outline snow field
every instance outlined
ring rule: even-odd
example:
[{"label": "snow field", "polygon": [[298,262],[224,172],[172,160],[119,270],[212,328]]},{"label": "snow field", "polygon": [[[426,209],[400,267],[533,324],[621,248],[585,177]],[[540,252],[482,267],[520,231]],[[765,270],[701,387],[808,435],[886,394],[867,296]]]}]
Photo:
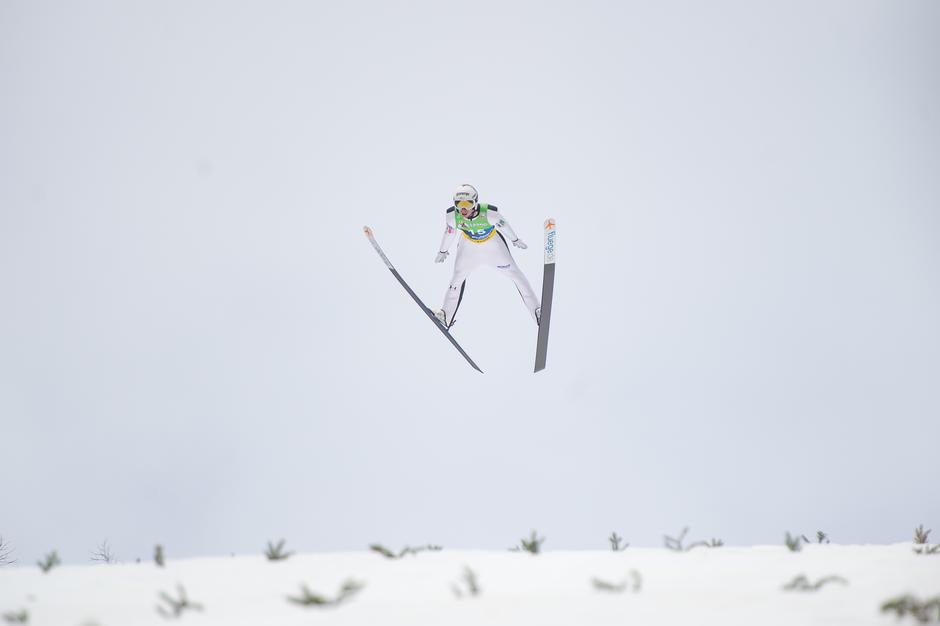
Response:
[{"label": "snow field", "polygon": [[[502,551],[445,550],[390,560],[371,552],[301,554],[273,563],[261,555],[171,560],[161,569],[151,562],[104,565],[61,566],[44,575],[38,567],[21,565],[0,570],[0,615],[25,609],[33,626],[130,626],[168,623],[156,610],[161,590],[175,597],[177,584],[183,585],[190,599],[204,607],[201,612],[184,612],[181,623],[225,626],[344,624],[452,626],[466,624],[610,625],[617,624],[708,624],[723,625],[894,624],[895,618],[879,611],[883,601],[909,592],[923,599],[940,594],[940,555],[914,555],[910,545],[828,545],[809,545],[795,553],[781,546],[699,548],[681,553],[663,549],[629,548],[624,551],[549,551],[539,555]],[[299,596],[302,584],[331,599],[349,578],[366,584],[358,594],[339,606],[304,607],[287,601],[287,596]],[[829,575],[842,576],[849,584],[829,583],[817,591],[784,591],[783,586],[802,573],[812,582]],[[477,574],[481,595],[457,597],[451,587],[460,582],[466,565]],[[594,577],[616,584],[628,581],[624,592],[598,591],[591,582]],[[631,569],[640,573],[641,589],[635,590]]]}]

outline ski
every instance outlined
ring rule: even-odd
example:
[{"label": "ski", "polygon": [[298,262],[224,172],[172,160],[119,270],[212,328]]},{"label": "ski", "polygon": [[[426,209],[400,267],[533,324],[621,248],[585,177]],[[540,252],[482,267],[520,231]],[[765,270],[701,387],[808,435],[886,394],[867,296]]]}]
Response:
[{"label": "ski", "polygon": [[540,316],[534,373],[545,369],[546,364],[548,341],[551,316],[555,269],[555,256],[556,224],[554,218],[547,218],[544,223],[544,264]]},{"label": "ski", "polygon": [[362,230],[370,242],[387,267],[402,286],[428,317],[457,350],[477,372],[484,373],[455,340],[444,325],[437,318],[434,314],[418,297],[394,267],[377,242],[371,227],[365,226]]}]

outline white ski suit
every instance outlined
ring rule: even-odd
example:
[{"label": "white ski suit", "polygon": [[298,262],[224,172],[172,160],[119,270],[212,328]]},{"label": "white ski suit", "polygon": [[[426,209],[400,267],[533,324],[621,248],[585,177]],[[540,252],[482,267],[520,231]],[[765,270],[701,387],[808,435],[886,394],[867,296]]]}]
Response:
[{"label": "white ski suit", "polygon": [[446,227],[439,250],[439,254],[447,253],[460,230],[460,235],[455,255],[454,272],[445,296],[443,306],[447,328],[452,325],[463,295],[467,278],[479,267],[490,267],[512,279],[533,319],[538,322],[536,311],[540,306],[539,301],[528,281],[513,259],[504,234],[514,243],[520,240],[495,206],[480,203],[478,207],[479,213],[472,219],[457,218],[455,207],[450,207],[446,213]]}]

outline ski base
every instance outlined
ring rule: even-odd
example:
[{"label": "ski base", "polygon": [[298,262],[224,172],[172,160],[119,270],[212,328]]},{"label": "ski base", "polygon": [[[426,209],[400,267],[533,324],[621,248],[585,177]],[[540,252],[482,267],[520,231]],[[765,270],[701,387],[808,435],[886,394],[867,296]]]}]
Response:
[{"label": "ski base", "polygon": [[376,251],[382,259],[390,271],[393,275],[415,302],[456,349],[475,370],[483,374],[483,372],[480,368],[463,349],[453,337],[447,329],[434,314],[418,297],[394,267],[377,242],[371,227],[365,226],[363,231]]},{"label": "ski base", "polygon": [[546,365],[549,333],[551,318],[555,270],[555,254],[556,224],[554,218],[547,218],[544,223],[543,239],[544,247],[544,261],[541,306],[534,373],[545,369]]}]

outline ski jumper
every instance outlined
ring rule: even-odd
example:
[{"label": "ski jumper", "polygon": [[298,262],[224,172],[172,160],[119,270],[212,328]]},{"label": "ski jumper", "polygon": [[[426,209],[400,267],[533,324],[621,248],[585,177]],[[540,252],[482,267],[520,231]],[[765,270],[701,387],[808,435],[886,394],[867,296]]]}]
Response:
[{"label": "ski jumper", "polygon": [[490,267],[510,278],[514,283],[533,319],[537,321],[536,312],[540,305],[537,297],[525,276],[515,263],[503,233],[513,241],[519,239],[495,206],[479,203],[477,215],[466,219],[453,207],[448,208],[446,214],[446,227],[439,250],[443,252],[448,251],[457,235],[457,231],[461,232],[455,256],[454,272],[445,296],[443,306],[447,328],[452,325],[463,295],[467,279],[471,273],[480,267]]}]

